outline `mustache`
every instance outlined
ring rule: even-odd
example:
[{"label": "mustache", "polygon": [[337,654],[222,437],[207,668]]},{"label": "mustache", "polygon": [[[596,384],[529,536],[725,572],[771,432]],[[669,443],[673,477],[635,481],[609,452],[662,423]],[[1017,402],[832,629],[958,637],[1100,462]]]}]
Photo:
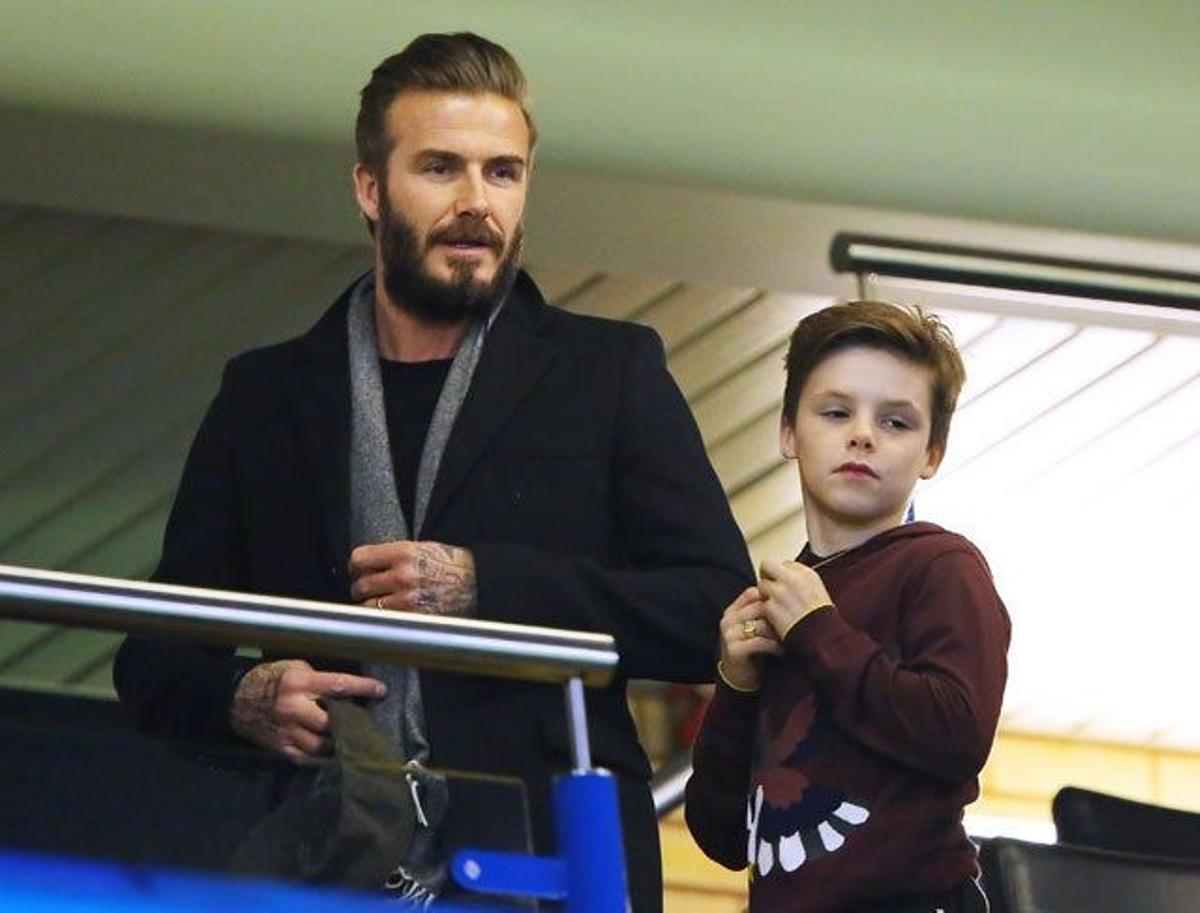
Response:
[{"label": "mustache", "polygon": [[504,244],[503,236],[482,222],[467,222],[453,224],[431,232],[427,239],[427,245],[431,247],[440,244],[473,244],[487,246],[497,253],[502,252]]}]

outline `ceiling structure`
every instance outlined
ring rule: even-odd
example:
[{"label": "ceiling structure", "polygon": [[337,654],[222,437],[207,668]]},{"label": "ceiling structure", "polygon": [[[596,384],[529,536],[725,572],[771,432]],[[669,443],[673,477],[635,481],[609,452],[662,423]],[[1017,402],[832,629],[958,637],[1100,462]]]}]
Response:
[{"label": "ceiling structure", "polygon": [[[1194,101],[1200,81],[1200,7],[1185,0],[1065,0],[1002,4],[819,2],[561,2],[462,0],[454,4],[376,0],[175,0],[169,3],[140,0],[7,0],[0,9],[0,119],[11,151],[25,151],[20,170],[2,181],[27,203],[69,188],[76,201],[111,191],[130,200],[165,191],[203,211],[206,192],[279,196],[272,206],[289,209],[286,195],[321,196],[326,223],[353,230],[353,212],[343,202],[355,96],[373,65],[421,31],[473,29],[513,49],[529,75],[541,137],[538,160],[548,170],[720,190],[750,197],[872,207],[1164,240],[1200,240],[1200,115]],[[263,144],[332,163],[309,183],[283,182],[246,166]],[[187,158],[195,150],[220,161],[198,193],[188,172]],[[137,167],[154,147],[172,147],[176,169]],[[119,160],[94,131],[117,130],[125,147]],[[71,128],[62,136],[41,137],[48,116]],[[274,174],[297,166],[276,158]]]}]

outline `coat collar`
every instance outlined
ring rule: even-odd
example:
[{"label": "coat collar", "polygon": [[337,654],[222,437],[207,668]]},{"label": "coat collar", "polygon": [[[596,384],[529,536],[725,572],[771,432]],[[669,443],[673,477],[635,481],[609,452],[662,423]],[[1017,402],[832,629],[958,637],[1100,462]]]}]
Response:
[{"label": "coat collar", "polygon": [[546,322],[552,312],[532,280],[522,270],[500,314],[487,335],[479,363],[447,444],[425,519],[425,532],[435,538],[438,520],[459,488],[485,453],[490,443],[553,360],[555,348],[544,333]]},{"label": "coat collar", "polygon": [[[436,539],[438,520],[493,439],[554,358],[554,348],[543,332],[551,310],[533,281],[522,270],[500,314],[488,334],[472,383],[448,440],[424,524],[425,534]],[[350,405],[347,310],[356,279],[300,341],[304,357],[290,384],[290,398],[299,427],[302,450],[311,472],[325,532],[335,562],[344,562],[349,556],[349,479]]]}]

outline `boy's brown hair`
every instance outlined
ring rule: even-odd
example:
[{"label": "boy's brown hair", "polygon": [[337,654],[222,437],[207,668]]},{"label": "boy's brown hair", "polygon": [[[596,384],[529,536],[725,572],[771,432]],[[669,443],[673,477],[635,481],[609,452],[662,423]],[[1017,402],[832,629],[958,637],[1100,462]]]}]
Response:
[{"label": "boy's brown hair", "polygon": [[890,352],[932,372],[931,399],[931,424],[927,448],[937,446],[945,451],[950,424],[965,377],[965,369],[949,328],[937,317],[917,307],[906,307],[878,300],[857,300],[830,306],[803,318],[792,333],[785,361],[786,379],[782,417],[789,426],[794,424],[802,388],[808,377],[820,362],[836,352],[855,347],[874,348]]},{"label": "boy's brown hair", "polygon": [[401,51],[385,59],[373,71],[369,82],[361,91],[355,133],[358,161],[377,175],[382,174],[391,147],[386,128],[387,112],[395,98],[405,91],[436,91],[499,95],[520,106],[528,127],[531,152],[536,141],[536,128],[526,106],[527,89],[525,76],[513,56],[502,46],[469,32],[453,33],[428,33],[417,37]]}]

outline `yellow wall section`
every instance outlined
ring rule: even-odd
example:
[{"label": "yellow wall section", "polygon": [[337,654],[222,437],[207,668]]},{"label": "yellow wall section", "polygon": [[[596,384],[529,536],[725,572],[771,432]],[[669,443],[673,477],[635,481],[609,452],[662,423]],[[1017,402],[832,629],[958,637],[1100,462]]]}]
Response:
[{"label": "yellow wall section", "polygon": [[[1050,802],[1059,788],[1070,784],[1148,802],[1200,812],[1200,754],[1014,733],[1000,733],[981,779],[982,795],[970,810],[981,815],[1050,822]],[[746,907],[745,873],[731,873],[705,858],[690,838],[680,812],[675,812],[661,823],[666,900],[664,913],[739,913]]]}]

